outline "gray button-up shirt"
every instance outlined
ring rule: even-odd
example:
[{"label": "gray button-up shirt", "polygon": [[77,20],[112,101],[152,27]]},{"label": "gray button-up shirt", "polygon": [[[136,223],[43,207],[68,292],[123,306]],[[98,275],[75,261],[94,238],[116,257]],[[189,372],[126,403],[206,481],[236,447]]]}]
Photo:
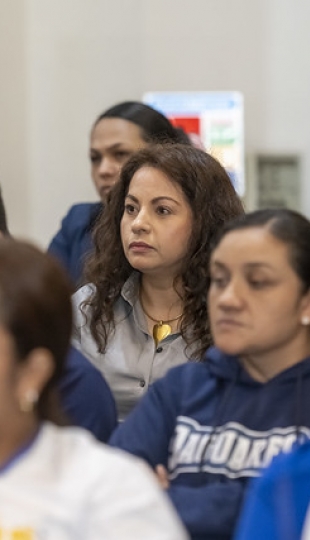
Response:
[{"label": "gray button-up shirt", "polygon": [[[147,329],[147,322],[139,301],[139,277],[138,273],[133,273],[123,286],[121,294],[115,305],[115,331],[109,337],[107,348],[103,355],[98,352],[96,343],[90,333],[89,327],[85,320],[85,316],[80,309],[80,304],[93,293],[92,285],[87,285],[78,290],[73,297],[73,302],[75,317],[75,324],[73,336],[73,345],[83,353],[102,373],[112,389],[117,405],[120,420],[124,419],[147,390],[150,384],[165,374],[169,368],[187,362],[189,358],[189,348],[185,352],[186,344],[179,332],[172,334],[160,342],[157,348]],[[89,308],[84,308],[85,315],[89,315]]]}]

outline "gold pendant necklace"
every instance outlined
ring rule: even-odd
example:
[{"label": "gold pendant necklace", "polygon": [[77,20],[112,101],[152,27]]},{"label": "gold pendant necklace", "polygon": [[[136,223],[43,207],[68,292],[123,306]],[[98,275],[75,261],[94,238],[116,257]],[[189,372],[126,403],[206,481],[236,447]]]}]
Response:
[{"label": "gold pendant necklace", "polygon": [[171,319],[165,320],[158,320],[152,317],[145,309],[142,302],[141,295],[140,296],[140,303],[143,311],[147,317],[156,323],[153,327],[153,337],[156,348],[160,342],[172,333],[172,329],[169,323],[179,320],[183,314]]}]

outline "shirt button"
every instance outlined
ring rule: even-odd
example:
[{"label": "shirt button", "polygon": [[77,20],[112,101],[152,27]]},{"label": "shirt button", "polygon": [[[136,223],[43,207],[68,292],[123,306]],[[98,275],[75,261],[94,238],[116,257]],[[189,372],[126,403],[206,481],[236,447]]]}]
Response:
[{"label": "shirt button", "polygon": [[144,387],[145,385],[145,381],[144,380],[140,380],[139,383],[140,387]]},{"label": "shirt button", "polygon": [[163,350],[163,348],[162,347],[158,347],[156,350],[157,353],[161,353]]}]

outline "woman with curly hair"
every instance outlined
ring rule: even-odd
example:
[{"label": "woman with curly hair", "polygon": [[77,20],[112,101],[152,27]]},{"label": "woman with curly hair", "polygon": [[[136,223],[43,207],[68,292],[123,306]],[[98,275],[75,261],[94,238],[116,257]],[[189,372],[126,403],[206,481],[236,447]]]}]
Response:
[{"label": "woman with curly hair", "polygon": [[243,212],[242,205],[225,170],[214,158],[203,151],[187,145],[166,143],[145,148],[133,155],[123,167],[119,181],[111,192],[105,211],[98,223],[94,235],[95,251],[88,263],[86,274],[88,283],[74,294],[75,316],[75,328],[73,342],[101,371],[108,381],[115,396],[120,420],[124,419],[153,381],[164,375],[169,368],[191,360],[199,361],[211,343],[206,300],[210,280],[208,266],[211,241],[223,223]]}]

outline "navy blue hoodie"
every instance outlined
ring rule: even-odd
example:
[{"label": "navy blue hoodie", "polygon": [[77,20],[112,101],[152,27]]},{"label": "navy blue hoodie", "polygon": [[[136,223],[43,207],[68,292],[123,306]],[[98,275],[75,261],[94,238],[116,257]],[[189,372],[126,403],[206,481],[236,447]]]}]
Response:
[{"label": "navy blue hoodie", "polygon": [[261,468],[266,466],[277,453],[290,450],[296,439],[302,441],[310,437],[310,357],[304,360],[263,384],[254,380],[245,372],[236,358],[222,354],[218,349],[212,348],[207,352],[204,363],[190,362],[170,370],[165,377],[155,382],[148,392],[122,425],[118,427],[112,436],[110,443],[145,459],[153,467],[160,463],[168,468],[170,479],[168,493],[193,539],[224,540],[231,538],[239,514],[248,480],[260,474]]}]

